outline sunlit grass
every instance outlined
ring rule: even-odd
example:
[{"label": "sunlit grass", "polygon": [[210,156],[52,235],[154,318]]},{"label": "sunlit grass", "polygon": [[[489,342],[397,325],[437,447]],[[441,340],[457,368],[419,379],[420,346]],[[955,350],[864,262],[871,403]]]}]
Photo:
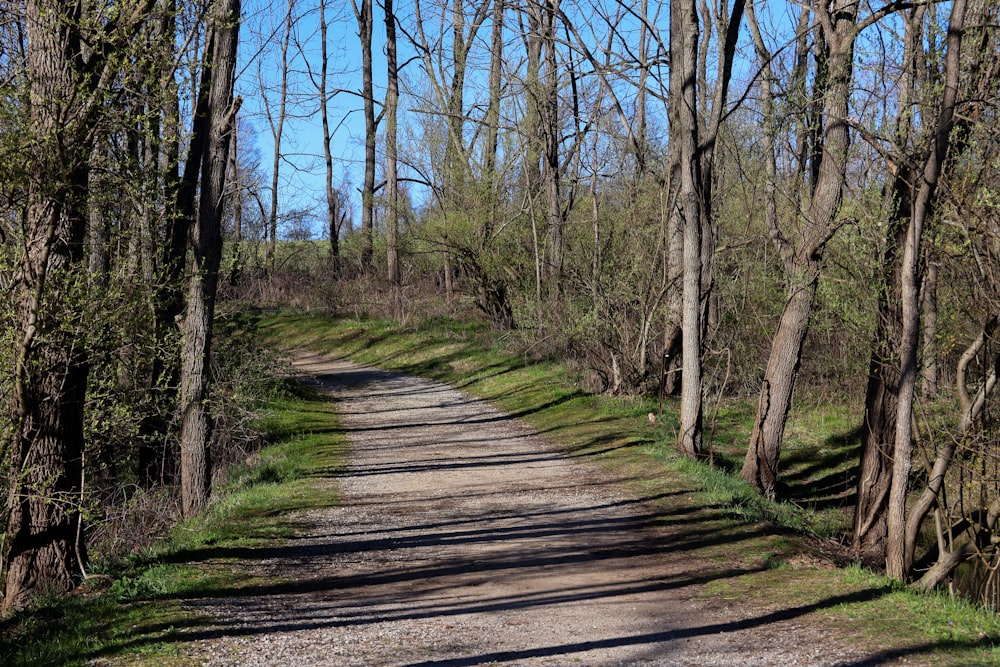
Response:
[{"label": "sunlit grass", "polygon": [[0,666],[55,665],[122,664],[189,664],[178,645],[210,625],[212,620],[184,608],[179,599],[222,593],[258,583],[235,556],[220,555],[225,548],[254,549],[279,543],[302,529],[301,510],[335,505],[340,501],[335,487],[322,479],[333,474],[343,463],[346,447],[332,403],[325,397],[298,387],[294,393],[272,403],[262,427],[269,445],[232,472],[207,513],[177,525],[166,540],[141,553],[133,554],[125,563],[105,564],[102,574],[75,596],[40,599],[38,607],[4,622],[0,636]]},{"label": "sunlit grass", "polygon": [[818,615],[831,631],[845,633],[877,646],[891,645],[884,659],[918,657],[919,661],[945,665],[983,665],[1000,663],[1000,622],[992,613],[942,595],[922,595],[857,567],[838,569],[825,557],[819,536],[836,537],[849,528],[858,441],[857,406],[801,401],[790,415],[782,464],[782,495],[792,501],[770,502],[737,478],[756,412],[754,400],[727,401],[705,407],[712,464],[680,457],[673,448],[678,426],[670,400],[661,413],[653,400],[591,396],[575,388],[566,369],[550,361],[536,361],[503,349],[485,328],[438,319],[426,326],[404,328],[380,321],[332,320],[318,315],[279,315],[263,321],[268,336],[288,347],[302,346],[351,360],[448,382],[486,399],[520,417],[572,455],[593,460],[620,477],[635,495],[659,504],[665,526],[674,514],[698,518],[699,531],[715,533],[715,539],[686,541],[686,550],[726,573],[707,586],[705,597],[751,602],[762,610],[762,622],[768,622],[770,610],[790,610],[797,615]]}]

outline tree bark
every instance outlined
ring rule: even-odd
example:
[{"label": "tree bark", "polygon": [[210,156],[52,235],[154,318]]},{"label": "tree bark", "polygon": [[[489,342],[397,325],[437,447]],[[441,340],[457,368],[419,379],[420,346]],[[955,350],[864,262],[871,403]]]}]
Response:
[{"label": "tree bark", "polygon": [[340,273],[340,231],[342,216],[340,209],[340,195],[335,189],[333,182],[334,176],[331,143],[332,139],[329,120],[329,109],[328,74],[329,64],[328,41],[328,25],[326,17],[327,0],[320,0],[318,7],[321,45],[320,77],[318,83],[318,92],[320,99],[320,106],[324,156],[324,186],[327,208],[327,226],[330,248],[331,273],[336,278]]},{"label": "tree bark", "polygon": [[114,74],[108,57],[129,40],[135,27],[150,9],[146,2],[108,22],[105,33],[88,42],[83,33],[83,6],[54,0],[31,0],[25,4],[31,152],[17,271],[11,295],[15,314],[9,427],[2,435],[0,449],[8,463],[7,511],[3,558],[6,576],[2,613],[6,615],[24,606],[39,590],[68,590],[85,563],[85,550],[77,540],[84,453],[84,405],[89,368],[76,313],[81,308],[80,275],[86,273],[84,246],[87,219],[89,164],[99,126],[99,115],[105,111],[99,92]]},{"label": "tree bark", "polygon": [[[275,259],[277,236],[279,201],[280,167],[282,159],[282,144],[287,104],[289,67],[288,53],[292,32],[295,0],[288,0],[281,45],[281,73],[278,104],[277,118],[273,117],[268,103],[269,95],[264,94],[265,107],[272,134],[273,146],[271,170],[271,196],[267,227],[268,231],[268,239],[266,249],[266,263],[271,267]],[[266,88],[261,81],[262,91]]]},{"label": "tree bark", "polygon": [[207,505],[211,486],[211,415],[209,410],[210,366],[214,313],[222,246],[221,223],[229,145],[240,100],[232,100],[239,30],[240,0],[219,0],[213,8],[203,68],[208,70],[206,91],[207,115],[204,126],[207,131],[206,149],[202,155],[198,210],[192,227],[187,306],[182,325],[182,354],[180,392],[181,436],[181,503],[184,516],[191,517]]},{"label": "tree bark", "polygon": [[386,34],[387,84],[385,103],[386,137],[386,199],[387,219],[386,223],[387,243],[387,278],[393,291],[394,313],[398,319],[402,316],[399,292],[402,288],[398,254],[399,214],[397,162],[397,135],[398,79],[396,37],[396,23],[392,0],[384,0]]},{"label": "tree bark", "polygon": [[562,205],[560,197],[560,159],[559,78],[556,54],[556,21],[559,14],[559,0],[544,0],[541,24],[541,39],[544,56],[544,69],[545,73],[543,101],[541,106],[542,130],[544,141],[542,178],[544,182],[546,207],[546,222],[549,233],[548,262],[548,289],[550,300],[559,300],[562,290],[564,238]]},{"label": "tree bark", "polygon": [[775,496],[782,440],[804,342],[808,329],[809,317],[816,291],[823,251],[839,224],[836,220],[845,179],[850,138],[847,123],[853,67],[853,50],[856,31],[857,6],[848,0],[837,0],[826,10],[818,10],[826,45],[823,82],[827,87],[822,91],[824,126],[819,162],[809,207],[801,219],[801,237],[794,243],[785,237],[779,228],[770,232],[783,257],[786,274],[786,301],[779,321],[762,383],[756,419],[741,474],[743,478],[768,496]]},{"label": "tree bark", "polygon": [[857,495],[854,518],[853,548],[866,564],[877,565],[884,563],[887,531],[886,512],[891,481],[899,386],[899,370],[895,362],[895,347],[901,334],[901,314],[898,288],[900,276],[898,251],[904,239],[908,212],[905,208],[910,198],[907,170],[903,169],[895,175],[888,195],[889,221],[885,242],[886,246],[880,266],[881,277],[874,278],[880,283],[878,301],[878,316],[872,348],[866,393]]},{"label": "tree bark", "polygon": [[961,48],[965,27],[966,0],[953,0],[949,22],[942,99],[933,137],[933,146],[922,168],[912,205],[912,212],[903,249],[901,280],[902,333],[898,355],[900,363],[900,386],[896,418],[895,449],[887,515],[887,532],[886,571],[889,576],[901,579],[907,577],[912,565],[914,540],[907,540],[906,502],[912,455],[912,416],[918,368],[921,267],[919,262],[924,224],[931,211],[938,181],[951,146],[951,131],[954,126],[958,91]]},{"label": "tree bark", "polygon": [[702,215],[700,195],[701,190],[698,148],[699,142],[696,81],[699,28],[695,0],[672,2],[670,24],[671,85],[669,98],[673,104],[670,130],[671,142],[677,142],[678,169],[679,179],[675,213],[682,224],[683,244],[682,316],[681,328],[682,366],[680,420],[678,448],[686,456],[699,456],[702,449],[702,394],[701,361],[702,321]]},{"label": "tree bark", "polygon": [[938,305],[938,264],[929,257],[925,261],[927,266],[922,292],[923,296],[922,307],[923,311],[922,324],[922,334],[923,338],[921,360],[922,364],[921,393],[925,399],[932,399],[936,397],[939,389],[939,377],[937,331]]},{"label": "tree bark", "polygon": [[362,239],[361,258],[362,270],[367,271],[371,269],[373,257],[374,205],[376,146],[376,121],[374,107],[374,95],[372,49],[372,0],[361,0],[360,7],[355,0],[351,0],[358,26],[362,55],[362,93],[365,123],[365,168],[362,189],[362,208],[361,231]]}]

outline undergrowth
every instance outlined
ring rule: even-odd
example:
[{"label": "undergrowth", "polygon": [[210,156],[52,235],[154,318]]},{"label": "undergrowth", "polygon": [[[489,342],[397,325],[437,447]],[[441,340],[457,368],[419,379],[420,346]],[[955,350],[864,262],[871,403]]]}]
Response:
[{"label": "undergrowth", "polygon": [[341,466],[346,448],[330,399],[291,381],[266,410],[258,427],[266,446],[232,468],[223,487],[218,489],[210,509],[200,516],[179,523],[161,540],[119,560],[100,562],[91,576],[71,597],[43,596],[32,609],[16,615],[0,624],[0,666],[120,664],[190,665],[181,646],[206,630],[211,620],[183,606],[182,599],[238,589],[256,582],[236,557],[223,555],[236,547],[244,554],[277,543],[303,529],[297,511],[337,504],[336,492],[319,482]]}]

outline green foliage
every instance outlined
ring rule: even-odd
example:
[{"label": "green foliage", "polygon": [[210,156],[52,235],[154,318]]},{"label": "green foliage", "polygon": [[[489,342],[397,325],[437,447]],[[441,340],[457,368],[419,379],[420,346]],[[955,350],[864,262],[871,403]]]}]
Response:
[{"label": "green foliage", "polygon": [[156,661],[176,655],[177,641],[208,626],[211,620],[180,607],[181,598],[228,591],[257,582],[234,559],[212,557],[214,550],[227,547],[254,548],[272,545],[302,527],[288,513],[335,504],[338,499],[324,479],[341,467],[346,449],[332,405],[326,397],[288,382],[276,386],[263,427],[263,438],[270,444],[239,467],[206,514],[175,526],[162,541],[131,554],[125,561],[104,562],[99,575],[85,583],[76,596],[48,598],[0,626],[0,663],[14,667],[34,665],[86,665],[98,660],[123,660],[132,665],[144,656]]}]

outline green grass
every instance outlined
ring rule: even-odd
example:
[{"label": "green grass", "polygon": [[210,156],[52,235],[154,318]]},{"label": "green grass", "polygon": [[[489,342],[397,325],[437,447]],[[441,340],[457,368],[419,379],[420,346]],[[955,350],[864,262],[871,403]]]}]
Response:
[{"label": "green grass", "polygon": [[[880,657],[944,665],[1000,665],[1000,623],[997,616],[943,595],[920,595],[882,577],[854,567],[838,570],[823,558],[822,543],[813,534],[836,534],[845,524],[849,502],[847,489],[856,453],[856,409],[800,402],[790,420],[784,460],[785,494],[795,502],[767,502],[735,477],[753,416],[752,402],[726,402],[708,409],[714,467],[677,456],[672,445],[678,426],[669,402],[660,415],[653,401],[592,396],[576,389],[565,366],[506,352],[487,328],[440,319],[409,329],[377,321],[333,320],[318,315],[280,314],[266,317],[260,324],[263,334],[286,349],[302,347],[448,382],[489,400],[525,420],[572,455],[595,464],[625,484],[630,493],[659,507],[656,523],[679,525],[678,548],[706,563],[708,581],[700,594],[709,605],[737,604],[752,612],[746,623],[762,626],[781,619],[803,619],[886,650]],[[225,495],[205,516],[178,526],[168,542],[111,572],[115,582],[108,590],[48,601],[1,626],[0,665],[83,665],[99,659],[107,664],[173,665],[186,663],[183,645],[209,628],[210,620],[184,610],[179,600],[258,584],[241,564],[259,548],[274,544],[302,528],[296,511],[334,504],[339,500],[322,478],[335,474],[345,450],[332,404],[306,391],[276,401],[263,425],[271,443],[243,468],[232,472]]]},{"label": "green grass", "polygon": [[307,314],[279,314],[262,320],[263,333],[286,348],[304,347],[364,363],[448,382],[486,399],[520,417],[576,457],[593,461],[621,479],[634,495],[659,505],[662,524],[680,520],[694,527],[681,537],[682,549],[716,567],[716,575],[704,590],[705,599],[719,603],[734,599],[758,609],[760,625],[784,618],[806,617],[885,650],[882,659],[907,659],[944,665],[1000,665],[1000,622],[996,615],[942,595],[919,595],[889,580],[856,568],[836,569],[824,556],[822,536],[835,536],[849,526],[860,411],[856,407],[801,401],[790,417],[783,460],[781,493],[789,502],[769,502],[737,478],[755,413],[752,401],[727,402],[707,407],[706,422],[711,435],[714,467],[678,456],[672,446],[678,426],[670,403],[651,425],[647,414],[657,412],[656,403],[647,399],[621,399],[588,395],[574,387],[568,369],[550,361],[537,361],[505,351],[488,329],[472,324],[439,320],[404,328],[386,322],[329,318]]},{"label": "green grass", "polygon": [[249,463],[230,473],[228,481],[207,513],[177,525],[164,543],[105,569],[107,573],[69,598],[51,597],[40,600],[38,606],[0,625],[0,665],[85,665],[101,659],[102,664],[156,665],[189,664],[180,647],[209,628],[211,620],[183,608],[180,600],[235,590],[258,583],[241,564],[254,550],[273,545],[303,529],[299,510],[337,505],[337,492],[322,482],[342,465],[346,448],[331,401],[319,394],[299,390],[272,403],[261,426],[269,445],[256,454]]}]

